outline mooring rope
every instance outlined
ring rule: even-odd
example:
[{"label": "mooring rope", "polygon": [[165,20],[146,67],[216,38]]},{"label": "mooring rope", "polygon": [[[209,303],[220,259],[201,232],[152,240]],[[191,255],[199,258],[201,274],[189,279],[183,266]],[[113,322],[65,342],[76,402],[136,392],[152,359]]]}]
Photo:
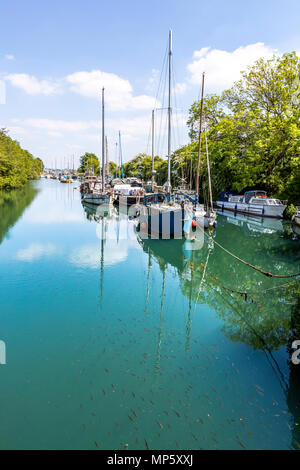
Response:
[{"label": "mooring rope", "polygon": [[[220,287],[229,292],[237,294],[242,297],[243,297],[245,301],[248,299],[248,296],[255,295],[260,295],[274,289],[288,288],[292,285],[294,281],[285,283],[278,286],[275,286],[258,291],[242,291],[236,290],[226,286],[221,283],[215,278],[210,275],[209,277],[210,281],[214,283]],[[190,261],[183,256],[178,256],[177,250],[174,250],[169,244],[168,248],[176,255],[176,257],[180,260],[191,266],[194,270],[192,271],[201,272],[205,265],[201,263],[201,267],[195,267],[194,262]],[[163,239],[158,241],[161,243],[164,243]],[[257,303],[253,300],[250,300],[254,303]]]},{"label": "mooring rope", "polygon": [[286,275],[279,275],[268,272],[249,263],[244,260],[243,260],[225,248],[204,231],[197,223],[197,227],[199,227],[207,238],[208,238],[215,244],[228,254],[242,263],[248,266],[264,275],[268,277],[281,278],[289,278],[296,277],[300,276],[300,272],[298,273]]}]

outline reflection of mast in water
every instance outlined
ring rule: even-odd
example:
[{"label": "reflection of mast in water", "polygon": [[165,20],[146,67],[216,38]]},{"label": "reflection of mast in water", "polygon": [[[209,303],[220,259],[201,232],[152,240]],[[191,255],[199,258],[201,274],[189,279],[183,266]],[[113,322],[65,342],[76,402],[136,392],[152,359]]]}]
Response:
[{"label": "reflection of mast in water", "polygon": [[119,243],[120,229],[120,214],[118,211],[117,222],[117,244]]},{"label": "reflection of mast in water", "polygon": [[194,311],[195,311],[200,295],[204,281],[205,276],[208,263],[210,255],[212,251],[214,246],[213,243],[209,243],[208,246],[208,252],[206,260],[203,271],[203,273],[199,286],[199,288],[195,304]]},{"label": "reflection of mast in water", "polygon": [[101,224],[101,250],[100,269],[100,305],[102,306],[103,295],[103,291],[104,271],[104,217],[102,217]]},{"label": "reflection of mast in water", "polygon": [[186,339],[185,350],[188,351],[190,346],[190,336],[192,320],[191,317],[192,300],[193,280],[193,263],[191,263],[190,266],[190,280],[189,299],[189,306],[187,322],[186,327]]},{"label": "reflection of mast in water", "polygon": [[162,338],[163,334],[163,312],[164,308],[165,292],[166,269],[164,265],[163,272],[163,278],[162,289],[161,302],[160,319],[160,323],[158,337],[157,356],[155,366],[155,371],[157,374],[160,370],[161,347]]},{"label": "reflection of mast in water", "polygon": [[150,291],[150,273],[152,265],[150,247],[148,250],[148,265],[147,282],[146,300],[145,311],[147,315],[149,313],[148,308],[149,297]]}]

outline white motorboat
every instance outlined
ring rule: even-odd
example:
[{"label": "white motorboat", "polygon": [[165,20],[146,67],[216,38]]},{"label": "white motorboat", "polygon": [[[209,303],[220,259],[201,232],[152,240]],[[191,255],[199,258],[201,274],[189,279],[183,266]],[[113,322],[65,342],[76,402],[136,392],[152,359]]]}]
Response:
[{"label": "white motorboat", "polygon": [[299,226],[300,226],[300,209],[297,208],[297,212],[295,214],[292,219],[295,224]]},{"label": "white motorboat", "polygon": [[224,196],[223,199],[216,202],[217,207],[223,210],[225,209],[236,212],[263,217],[269,217],[282,218],[286,205],[278,199],[267,197],[266,191],[256,190],[248,191],[243,195],[235,195],[229,194]]}]

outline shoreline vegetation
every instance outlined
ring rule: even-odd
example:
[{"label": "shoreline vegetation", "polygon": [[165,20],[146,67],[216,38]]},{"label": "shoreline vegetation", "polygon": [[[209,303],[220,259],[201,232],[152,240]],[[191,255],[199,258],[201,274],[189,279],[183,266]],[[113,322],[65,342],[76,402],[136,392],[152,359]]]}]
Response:
[{"label": "shoreline vegetation", "polygon": [[3,127],[0,131],[0,190],[9,190],[21,188],[30,180],[39,178],[43,170],[44,165],[40,158],[35,158],[26,150],[22,149],[19,143],[8,135],[8,130]]}]

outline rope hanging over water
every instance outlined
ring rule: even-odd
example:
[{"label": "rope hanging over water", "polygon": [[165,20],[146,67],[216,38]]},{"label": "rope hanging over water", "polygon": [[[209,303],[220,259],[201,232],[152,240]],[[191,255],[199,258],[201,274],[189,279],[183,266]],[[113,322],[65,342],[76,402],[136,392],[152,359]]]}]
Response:
[{"label": "rope hanging over water", "polygon": [[298,273],[286,275],[279,275],[268,272],[249,263],[235,255],[225,248],[219,243],[215,240],[209,235],[197,224],[197,228],[198,227],[203,231],[204,235],[210,239],[211,241],[228,254],[242,263],[268,277],[281,278],[291,278],[300,276],[300,272]]},{"label": "rope hanging over water", "polygon": [[[260,295],[265,293],[271,290],[284,288],[286,289],[293,285],[293,282],[288,282],[284,284],[278,285],[280,286],[275,286],[258,291],[241,291],[230,288],[220,283],[217,279],[210,275],[209,280],[217,285],[221,288],[229,292],[237,294],[244,298],[245,302],[250,295]],[[201,262],[201,268],[195,267],[194,262],[190,261],[184,257],[178,256],[177,250],[174,250],[169,244],[169,248],[176,256],[176,257],[192,267],[193,271],[200,272],[204,269],[205,265]],[[159,243],[164,243],[161,239]]]}]

